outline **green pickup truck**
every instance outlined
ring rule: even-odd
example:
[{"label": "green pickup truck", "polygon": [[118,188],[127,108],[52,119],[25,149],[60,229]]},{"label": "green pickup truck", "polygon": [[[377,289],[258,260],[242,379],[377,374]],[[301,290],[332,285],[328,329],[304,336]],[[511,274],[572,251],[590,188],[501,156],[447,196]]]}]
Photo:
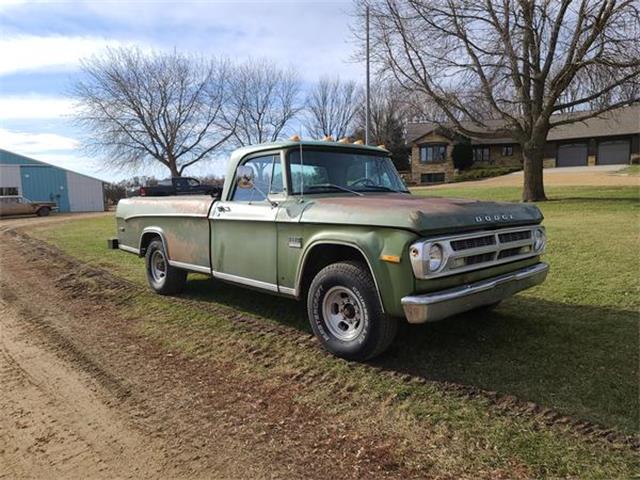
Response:
[{"label": "green pickup truck", "polygon": [[491,307],[507,297],[545,281],[549,266],[539,260],[547,243],[541,213],[535,205],[487,202],[449,198],[424,198],[411,195],[395,169],[385,149],[349,143],[292,140],[241,148],[232,154],[224,186],[219,197],[204,196],[142,197],[121,200],[116,213],[118,237],[112,246],[145,257],[148,283],[159,294],[178,294],[184,287],[188,272],[199,272],[220,280],[305,301],[311,328],[326,349],[345,359],[364,360],[380,354],[392,343],[400,318],[412,323],[436,321],[465,311]]}]

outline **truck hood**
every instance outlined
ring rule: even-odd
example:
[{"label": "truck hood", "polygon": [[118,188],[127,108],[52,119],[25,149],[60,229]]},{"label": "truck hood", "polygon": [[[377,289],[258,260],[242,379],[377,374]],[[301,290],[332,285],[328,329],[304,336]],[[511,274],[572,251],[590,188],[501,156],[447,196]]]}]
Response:
[{"label": "truck hood", "polygon": [[398,228],[413,231],[422,235],[429,235],[482,229],[540,223],[543,217],[539,209],[533,205],[501,202],[492,202],[453,198],[421,197],[404,194],[384,194],[378,195],[306,198],[306,202],[302,205],[299,220],[304,223],[313,223],[363,225]]}]

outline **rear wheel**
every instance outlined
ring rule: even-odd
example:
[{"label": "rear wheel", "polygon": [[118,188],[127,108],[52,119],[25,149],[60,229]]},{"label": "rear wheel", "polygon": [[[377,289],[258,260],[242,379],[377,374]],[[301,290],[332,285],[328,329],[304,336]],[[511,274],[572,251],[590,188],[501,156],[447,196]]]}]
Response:
[{"label": "rear wheel", "polygon": [[151,242],[146,250],[145,258],[147,279],[150,286],[157,293],[163,295],[169,295],[179,293],[183,290],[186,282],[187,272],[171,266],[168,259],[162,240],[156,239]]},{"label": "rear wheel", "polygon": [[365,360],[381,354],[394,339],[397,329],[397,320],[384,314],[374,282],[366,266],[357,262],[342,262],[327,266],[318,273],[312,282],[308,294],[307,305],[309,320],[313,331],[326,349],[337,356],[352,360]]},{"label": "rear wheel", "polygon": [[42,217],[45,216],[49,216],[50,212],[50,208],[48,207],[42,207],[37,211],[37,215]]}]

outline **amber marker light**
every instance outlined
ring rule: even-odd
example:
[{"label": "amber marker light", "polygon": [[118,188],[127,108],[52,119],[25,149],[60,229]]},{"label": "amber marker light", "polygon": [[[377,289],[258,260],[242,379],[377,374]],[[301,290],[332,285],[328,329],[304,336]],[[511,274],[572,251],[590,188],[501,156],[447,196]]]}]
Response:
[{"label": "amber marker light", "polygon": [[299,135],[295,134],[291,136],[289,140],[295,142],[297,142],[301,141],[301,137]]},{"label": "amber marker light", "polygon": [[365,143],[361,140],[357,140],[352,143],[358,145],[362,145]]},{"label": "amber marker light", "polygon": [[383,255],[379,258],[381,258],[381,260],[391,263],[400,263],[400,257],[396,255]]}]

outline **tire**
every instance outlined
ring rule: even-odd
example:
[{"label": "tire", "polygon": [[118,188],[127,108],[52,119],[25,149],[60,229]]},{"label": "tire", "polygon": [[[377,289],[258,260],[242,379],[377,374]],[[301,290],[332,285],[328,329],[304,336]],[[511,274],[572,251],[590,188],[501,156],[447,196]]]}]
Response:
[{"label": "tire", "polygon": [[384,314],[373,280],[366,266],[358,262],[342,262],[329,265],[320,271],[312,281],[307,296],[307,308],[309,320],[314,333],[325,349],[337,356],[350,360],[362,361],[377,356],[386,350],[393,340],[397,331],[397,320]]},{"label": "tire", "polygon": [[49,216],[50,212],[50,208],[48,207],[41,207],[37,212],[37,216],[42,217],[44,217]]},{"label": "tire", "polygon": [[157,293],[161,295],[170,295],[180,293],[184,288],[187,276],[187,272],[169,265],[163,242],[159,239],[154,239],[149,245],[146,250],[145,259],[147,280],[151,288]]}]

